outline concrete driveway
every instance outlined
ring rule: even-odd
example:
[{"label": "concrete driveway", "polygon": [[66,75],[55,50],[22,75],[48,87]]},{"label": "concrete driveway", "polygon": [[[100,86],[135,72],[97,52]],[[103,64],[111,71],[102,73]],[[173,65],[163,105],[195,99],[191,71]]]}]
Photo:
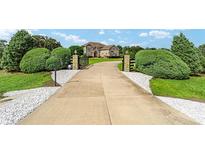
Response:
[{"label": "concrete driveway", "polygon": [[94,124],[108,125],[113,124],[153,124],[197,124],[193,120],[162,102],[150,94],[147,93],[139,87],[135,85],[120,72],[117,68],[117,62],[105,62],[96,64],[88,69],[84,70],[79,73],[69,82],[62,87],[56,94],[49,98],[49,100],[43,104],[19,123],[20,124]]}]

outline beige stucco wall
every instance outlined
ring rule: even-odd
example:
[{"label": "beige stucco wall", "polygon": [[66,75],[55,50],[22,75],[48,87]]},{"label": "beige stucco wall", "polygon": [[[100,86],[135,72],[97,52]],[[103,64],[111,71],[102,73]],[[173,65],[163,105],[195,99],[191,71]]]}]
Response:
[{"label": "beige stucco wall", "polygon": [[110,56],[109,51],[110,50],[101,50],[100,53],[100,57],[109,57]]},{"label": "beige stucco wall", "polygon": [[115,56],[118,57],[119,55],[119,51],[117,50],[112,51],[114,50],[110,51],[110,56],[115,57]]}]

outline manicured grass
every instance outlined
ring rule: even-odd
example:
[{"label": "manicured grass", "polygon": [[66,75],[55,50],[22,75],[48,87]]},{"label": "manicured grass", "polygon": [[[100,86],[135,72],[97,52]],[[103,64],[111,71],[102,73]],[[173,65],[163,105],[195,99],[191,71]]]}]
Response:
[{"label": "manicured grass", "polygon": [[121,72],[122,70],[122,63],[119,63],[118,66],[118,68]]},{"label": "manicured grass", "polygon": [[195,100],[200,100],[205,101],[205,77],[203,76],[199,77],[191,77],[190,79],[184,80],[179,80],[161,79],[153,79],[150,81],[153,94],[161,96],[167,96],[181,98]]},{"label": "manicured grass", "polygon": [[2,97],[2,94],[9,91],[18,90],[28,89],[40,87],[48,85],[53,85],[53,82],[51,77],[50,72],[44,72],[28,74],[20,73],[8,73],[4,71],[0,71],[0,97]]},{"label": "manicured grass", "polygon": [[122,61],[122,58],[89,58],[89,64],[93,64],[102,62],[113,61]]}]

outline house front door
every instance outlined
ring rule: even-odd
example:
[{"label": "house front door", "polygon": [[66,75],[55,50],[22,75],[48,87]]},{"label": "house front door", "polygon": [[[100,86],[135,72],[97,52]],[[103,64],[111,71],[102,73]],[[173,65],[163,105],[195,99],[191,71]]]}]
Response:
[{"label": "house front door", "polygon": [[94,57],[98,57],[98,55],[97,51],[94,51]]}]

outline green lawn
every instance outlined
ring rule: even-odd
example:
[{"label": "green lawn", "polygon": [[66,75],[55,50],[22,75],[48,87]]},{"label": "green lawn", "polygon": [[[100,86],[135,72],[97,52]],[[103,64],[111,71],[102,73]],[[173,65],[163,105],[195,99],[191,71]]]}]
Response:
[{"label": "green lawn", "polygon": [[118,66],[118,68],[121,72],[122,70],[122,63],[119,63]]},{"label": "green lawn", "polygon": [[122,58],[89,58],[89,64],[93,64],[102,62],[113,61],[122,61]]},{"label": "green lawn", "polygon": [[53,82],[51,77],[50,72],[44,72],[28,74],[20,73],[8,73],[4,71],[0,71],[0,97],[2,97],[2,94],[9,91],[17,90],[28,89],[45,86],[47,85],[49,86],[53,85]]},{"label": "green lawn", "polygon": [[168,96],[180,98],[195,100],[198,100],[205,101],[205,77],[203,76],[201,77],[191,77],[190,79],[186,80],[179,80],[161,79],[153,79],[150,81],[151,85],[151,88],[154,95],[164,96]]}]

